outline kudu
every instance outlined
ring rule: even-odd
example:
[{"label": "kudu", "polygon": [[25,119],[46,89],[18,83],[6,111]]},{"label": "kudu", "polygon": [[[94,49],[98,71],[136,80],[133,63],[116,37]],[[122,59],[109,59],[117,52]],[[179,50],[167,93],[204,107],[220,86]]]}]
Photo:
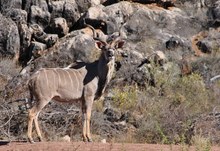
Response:
[{"label": "kudu", "polygon": [[[109,42],[104,41],[96,38],[96,46],[101,50],[101,54],[98,60],[92,63],[88,63],[80,62],[66,68],[42,68],[32,75],[28,83],[29,88],[30,92],[31,100],[35,99],[35,103],[32,108],[28,112],[28,133],[27,131],[28,138],[31,143],[34,143],[32,136],[32,130],[33,120],[35,125],[36,131],[40,141],[42,141],[42,137],[40,129],[38,123],[38,116],[43,107],[48,104],[50,100],[53,100],[61,102],[68,102],[81,101],[83,125],[82,135],[84,141],[92,141],[90,134],[90,122],[92,106],[94,100],[99,98],[103,93],[112,76],[113,70],[114,70],[116,49],[121,48],[125,43],[119,36],[113,40]],[[95,36],[95,30],[93,27],[89,26],[93,30]]]}]

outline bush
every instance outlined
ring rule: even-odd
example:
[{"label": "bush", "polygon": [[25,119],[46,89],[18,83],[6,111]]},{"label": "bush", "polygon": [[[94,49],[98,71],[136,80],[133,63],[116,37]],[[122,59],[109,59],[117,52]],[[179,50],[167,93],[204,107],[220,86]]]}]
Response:
[{"label": "bush", "polygon": [[117,88],[115,88],[112,90],[113,96],[113,105],[119,109],[124,110],[122,111],[127,110],[133,110],[135,107],[137,103],[138,95],[138,94],[137,90],[135,86],[126,86],[121,89]]},{"label": "bush", "polygon": [[196,151],[211,151],[211,143],[209,139],[210,138],[205,138],[201,135],[196,135],[192,137],[192,145],[194,145],[196,149]]},{"label": "bush", "polygon": [[[207,90],[202,78],[199,74],[195,73],[191,74],[192,75],[182,77],[178,75],[172,66],[168,70],[164,71],[160,70],[155,70],[159,68],[153,68],[152,72],[155,80],[155,87],[149,86],[144,89],[139,89],[140,92],[137,96],[136,102],[132,110],[138,111],[137,115],[138,114],[142,115],[141,123],[136,135],[134,136],[137,142],[158,143],[163,143],[167,144],[174,143],[189,143],[193,134],[191,127],[195,118],[201,114],[208,113],[212,108],[212,103],[209,90]],[[120,107],[120,104],[117,105]]]}]

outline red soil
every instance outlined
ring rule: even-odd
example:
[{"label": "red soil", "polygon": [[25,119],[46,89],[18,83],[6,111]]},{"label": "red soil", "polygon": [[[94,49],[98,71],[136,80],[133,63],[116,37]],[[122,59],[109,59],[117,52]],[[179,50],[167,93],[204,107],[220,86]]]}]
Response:
[{"label": "red soil", "polygon": [[[195,151],[195,147],[191,147],[178,145],[171,145],[151,144],[133,144],[105,143],[94,143],[74,142],[42,142],[33,144],[27,143],[18,143],[12,142],[14,143],[9,143],[8,145],[4,145],[0,146],[0,151],[180,151],[184,150]],[[212,147],[211,151],[220,151],[220,147]]]}]

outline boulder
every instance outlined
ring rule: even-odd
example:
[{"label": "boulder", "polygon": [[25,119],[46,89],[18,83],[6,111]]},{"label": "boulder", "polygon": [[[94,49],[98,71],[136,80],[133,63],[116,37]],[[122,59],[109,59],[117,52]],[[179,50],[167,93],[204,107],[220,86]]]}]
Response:
[{"label": "boulder", "polygon": [[196,44],[199,49],[204,53],[211,53],[212,52],[211,48],[212,50],[212,42],[208,41],[206,40],[208,39],[203,39],[202,41],[198,41]]},{"label": "boulder", "polygon": [[57,35],[60,37],[62,37],[68,34],[69,30],[69,28],[65,19],[60,17],[58,18],[56,18],[52,20],[51,27],[51,33],[59,34]]},{"label": "boulder", "polygon": [[201,40],[196,43],[197,47],[204,53],[217,53],[218,50],[220,46],[220,32],[219,34],[220,29],[214,29],[210,28],[206,36],[201,39]]},{"label": "boulder", "polygon": [[64,10],[62,16],[62,17],[66,19],[68,26],[71,27],[75,24],[80,17],[80,11],[79,13],[77,2],[76,4],[75,0],[73,1],[66,1],[64,5]]},{"label": "boulder", "polygon": [[49,7],[49,12],[51,12],[51,19],[53,20],[55,18],[62,17],[62,13],[63,15],[65,1],[61,0],[62,1],[49,1],[48,5]]},{"label": "boulder", "polygon": [[47,34],[44,40],[43,41],[47,46],[47,48],[49,48],[53,46],[58,40],[59,39],[57,34]]},{"label": "boulder", "polygon": [[167,62],[167,59],[163,51],[158,51],[160,50],[156,51],[155,50],[155,54],[153,58],[155,64],[157,64],[161,66],[165,65],[163,64]]},{"label": "boulder", "polygon": [[[64,37],[57,41],[56,45],[55,45],[49,49],[43,51],[43,56],[36,59],[36,60],[32,61],[32,65],[30,65],[31,69],[29,70],[35,71],[43,67],[65,67],[77,60],[80,60],[86,62],[92,62],[98,59],[100,52],[101,51],[97,49],[95,45],[95,42],[92,36],[88,35],[78,32],[75,31],[68,34]],[[45,44],[41,45],[43,44],[40,45],[44,47],[39,47],[41,48],[45,48]],[[38,54],[37,52],[37,58],[38,56],[39,52]],[[37,42],[33,43],[36,44],[36,43]],[[39,49],[42,50],[44,49]]]},{"label": "boulder", "polygon": [[43,29],[47,27],[49,25],[50,21],[50,13],[47,11],[45,11],[41,8],[37,6],[33,5],[32,4],[30,13],[30,17],[29,19],[31,24],[39,24]]},{"label": "boulder", "polygon": [[23,8],[22,7],[22,0],[1,0],[0,3],[0,10],[2,14],[4,14],[8,12],[10,10],[14,8],[19,9]]},{"label": "boulder", "polygon": [[17,57],[18,57],[19,52],[20,48],[20,41],[18,29],[16,25],[10,18],[6,18],[0,14],[0,56]]},{"label": "boulder", "polygon": [[31,41],[32,34],[32,30],[26,25],[28,24],[18,24],[18,28],[20,37],[20,43],[21,45],[20,50],[20,54],[19,58],[20,62],[26,61],[28,54],[28,49],[30,45]]},{"label": "boulder", "polygon": [[25,10],[14,8],[11,9],[4,15],[10,17],[13,21],[19,23],[17,22],[22,23],[27,23],[27,12]]},{"label": "boulder", "polygon": [[48,6],[49,6],[49,10],[51,13],[51,18],[53,21],[56,17],[57,18],[61,17],[65,19],[69,28],[73,26],[77,21],[80,17],[80,11],[78,10],[78,6],[76,2],[74,1],[76,0],[70,1],[66,1],[60,0],[62,1],[49,1]]},{"label": "boulder", "polygon": [[98,5],[104,2],[103,0],[88,0],[86,1],[76,1],[77,4],[79,8],[80,13],[83,13],[87,11],[90,7]]},{"label": "boulder", "polygon": [[30,13],[30,10],[31,6],[36,6],[40,7],[43,11],[48,11],[49,9],[48,10],[47,0],[21,0],[23,1],[22,4],[22,9],[28,11],[26,12]]},{"label": "boulder", "polygon": [[106,114],[106,119],[111,122],[118,122],[120,119],[121,115],[122,114],[117,111],[111,108],[107,108],[104,112],[105,116]]},{"label": "boulder", "polygon": [[89,8],[88,12],[86,13],[85,18],[96,20],[101,20],[107,23],[107,34],[111,34],[119,30],[121,26],[126,20],[134,11],[131,3],[127,2],[121,2],[119,3],[105,7],[101,5]]},{"label": "boulder", "polygon": [[212,26],[216,26],[219,27],[220,21],[220,1],[219,0],[214,3],[213,4],[211,8],[210,6],[208,13],[207,12],[210,21],[208,22],[210,22]]},{"label": "boulder", "polygon": [[47,46],[45,44],[38,42],[31,42],[29,50],[29,57],[30,59],[33,55],[34,58],[37,58],[45,54],[45,53]]},{"label": "boulder", "polygon": [[[165,42],[166,48],[166,49],[170,50],[174,50],[178,48],[179,47],[183,47],[184,45],[184,40],[177,36],[175,37],[171,36],[173,37],[168,38],[170,39]],[[185,44],[187,43],[186,41]]]},{"label": "boulder", "polygon": [[33,37],[32,35],[33,40],[35,40],[39,42],[41,42],[47,45],[48,48],[54,45],[58,40],[58,35],[56,34],[46,34],[41,27],[37,24],[33,24],[32,26],[31,24],[31,28],[33,31],[32,30],[33,34]]},{"label": "boulder", "polygon": [[[38,6],[38,7],[42,9],[42,10],[47,12],[48,10],[47,0],[30,0],[32,3],[32,5]],[[26,1],[27,1],[28,0],[26,0]]]},{"label": "boulder", "polygon": [[60,139],[60,141],[65,142],[71,142],[71,140],[70,136],[66,135]]}]

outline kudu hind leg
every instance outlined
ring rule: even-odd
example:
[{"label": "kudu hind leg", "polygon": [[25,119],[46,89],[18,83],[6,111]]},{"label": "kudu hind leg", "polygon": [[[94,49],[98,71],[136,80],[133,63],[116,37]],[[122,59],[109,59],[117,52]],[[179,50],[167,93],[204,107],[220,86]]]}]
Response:
[{"label": "kudu hind leg", "polygon": [[34,143],[32,136],[33,124],[33,120],[35,125],[35,126],[38,137],[40,141],[42,141],[42,137],[38,122],[38,116],[43,107],[49,102],[47,101],[41,101],[39,102],[29,110],[28,121],[28,138],[30,142],[30,143]]},{"label": "kudu hind leg", "polygon": [[34,143],[32,136],[33,122],[34,119],[36,115],[35,111],[36,113],[36,107],[32,107],[29,111],[28,116],[28,129],[27,133],[28,139],[30,143]]}]

